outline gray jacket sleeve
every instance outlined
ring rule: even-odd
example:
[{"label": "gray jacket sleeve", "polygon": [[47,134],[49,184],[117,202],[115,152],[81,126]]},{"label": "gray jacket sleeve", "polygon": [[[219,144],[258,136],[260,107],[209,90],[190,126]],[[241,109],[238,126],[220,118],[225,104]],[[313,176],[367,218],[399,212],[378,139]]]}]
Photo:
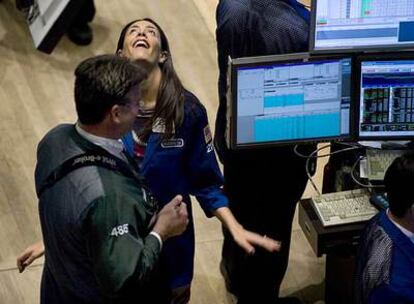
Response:
[{"label": "gray jacket sleeve", "polygon": [[156,237],[148,234],[149,230],[147,226],[149,215],[144,208],[130,196],[118,193],[117,195],[98,198],[91,206],[88,211],[85,220],[84,225],[88,254],[91,259],[96,276],[103,293],[112,298],[121,297],[127,285],[139,288],[152,281],[161,251],[161,245]]}]

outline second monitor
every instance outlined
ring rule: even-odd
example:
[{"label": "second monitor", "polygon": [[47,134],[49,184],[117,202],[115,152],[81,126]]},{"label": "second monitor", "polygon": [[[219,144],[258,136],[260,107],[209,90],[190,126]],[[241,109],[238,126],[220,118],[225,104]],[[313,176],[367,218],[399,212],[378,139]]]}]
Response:
[{"label": "second monitor", "polygon": [[412,140],[414,137],[414,53],[397,53],[395,54],[359,56],[357,65],[360,69],[359,78],[359,96],[358,101],[359,115],[357,127],[359,140]]},{"label": "second monitor", "polygon": [[321,56],[309,57],[309,54],[297,54],[234,59],[231,64],[231,95],[229,102],[231,116],[228,131],[229,147],[234,148],[242,148],[318,141],[351,140],[351,118],[352,112],[350,108],[351,92],[352,61],[351,57],[331,56]]}]

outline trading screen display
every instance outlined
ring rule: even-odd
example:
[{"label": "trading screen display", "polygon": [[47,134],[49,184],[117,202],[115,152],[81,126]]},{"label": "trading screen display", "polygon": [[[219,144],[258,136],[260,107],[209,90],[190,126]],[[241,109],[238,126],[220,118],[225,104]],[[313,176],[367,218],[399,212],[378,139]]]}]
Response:
[{"label": "trading screen display", "polygon": [[319,141],[335,138],[339,139],[350,134],[350,99],[351,77],[351,58],[290,63],[286,62],[260,66],[241,67],[237,68],[237,112],[236,145],[252,145],[290,142]]},{"label": "trading screen display", "polygon": [[317,0],[316,5],[314,25],[313,50],[327,50],[381,47],[409,47],[414,46],[414,0]]},{"label": "trading screen display", "polygon": [[414,136],[414,60],[394,60],[390,61],[361,61],[361,74],[360,95],[359,136],[367,138],[373,137],[377,138],[388,139]]}]

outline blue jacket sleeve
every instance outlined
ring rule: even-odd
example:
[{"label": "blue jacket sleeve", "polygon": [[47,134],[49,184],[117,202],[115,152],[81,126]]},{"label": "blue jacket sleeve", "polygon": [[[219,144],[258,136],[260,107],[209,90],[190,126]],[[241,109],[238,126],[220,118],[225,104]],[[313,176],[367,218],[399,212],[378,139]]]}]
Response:
[{"label": "blue jacket sleeve", "polygon": [[189,160],[188,165],[188,170],[190,185],[190,193],[196,197],[205,213],[208,217],[212,216],[211,212],[221,207],[228,206],[228,200],[222,191],[223,179],[214,151],[212,136],[208,122],[207,114],[205,108],[198,102],[192,104],[190,113],[187,112],[189,123],[188,127],[189,131],[189,135],[187,147],[187,151]]},{"label": "blue jacket sleeve", "polygon": [[132,131],[131,131],[122,137],[122,141],[124,145],[124,147],[128,154],[132,156],[134,155],[134,142],[133,138]]},{"label": "blue jacket sleeve", "polygon": [[368,304],[382,304],[395,303],[395,304],[399,303],[403,304],[404,303],[412,303],[410,299],[407,299],[397,291],[387,284],[382,284],[382,285],[378,287],[373,289],[370,294]]}]

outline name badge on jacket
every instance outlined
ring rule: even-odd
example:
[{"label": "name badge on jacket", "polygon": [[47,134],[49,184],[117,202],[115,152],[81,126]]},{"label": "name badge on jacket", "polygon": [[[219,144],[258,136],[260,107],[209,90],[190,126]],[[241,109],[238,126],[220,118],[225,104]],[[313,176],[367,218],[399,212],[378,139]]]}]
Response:
[{"label": "name badge on jacket", "polygon": [[173,138],[171,139],[167,139],[162,141],[161,143],[161,147],[164,148],[176,148],[183,147],[184,145],[184,140],[181,138]]}]

